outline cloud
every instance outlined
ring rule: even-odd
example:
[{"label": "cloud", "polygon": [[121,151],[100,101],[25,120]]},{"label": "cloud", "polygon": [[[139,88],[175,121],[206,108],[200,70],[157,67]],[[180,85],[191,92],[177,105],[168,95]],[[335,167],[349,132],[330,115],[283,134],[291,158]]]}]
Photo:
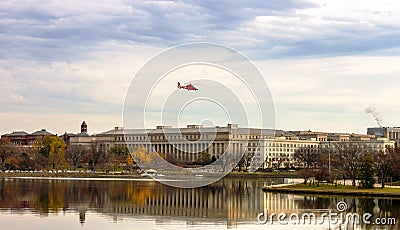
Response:
[{"label": "cloud", "polygon": [[400,15],[396,1],[369,3],[354,1],[351,5],[343,1],[325,1],[321,0],[305,1],[286,0],[282,1],[208,1],[121,1],[69,1],[67,5],[61,1],[1,1],[0,6],[0,32],[0,58],[18,58],[48,61],[70,61],[77,58],[83,58],[100,44],[110,41],[153,45],[159,47],[166,47],[194,41],[208,41],[221,43],[248,52],[251,57],[261,59],[268,57],[297,57],[317,55],[327,56],[360,53],[398,47],[400,28],[397,22]]},{"label": "cloud", "polygon": [[[364,112],[364,108],[374,105],[386,119],[383,125],[398,126],[397,112],[400,112],[398,100],[398,92],[400,67],[396,63],[400,62],[400,57],[384,56],[365,56],[353,55],[351,56],[324,58],[290,59],[267,60],[256,62],[265,77],[274,98],[276,110],[277,127],[283,129],[299,129],[305,125],[314,130],[324,129],[329,130],[354,132],[358,130],[365,133],[366,126],[376,126],[375,122]],[[325,121],[326,125],[321,126]]]},{"label": "cloud", "polygon": [[[126,89],[134,74],[149,58],[167,47],[189,42],[206,41],[224,44],[240,51],[256,61],[265,74],[277,103],[279,125],[288,128],[296,125],[297,111],[311,116],[304,115],[305,122],[311,124],[320,115],[342,111],[345,115],[340,121],[355,124],[344,118],[352,112],[364,117],[363,110],[366,106],[375,105],[389,123],[395,123],[398,103],[394,98],[398,98],[398,58],[400,51],[400,26],[398,22],[400,5],[397,1],[384,0],[379,2],[349,1],[340,0],[336,1],[319,0],[301,1],[292,0],[244,1],[229,0],[217,1],[138,1],[121,0],[113,1],[86,1],[32,0],[5,0],[0,2],[0,101],[2,105],[0,112],[12,120],[12,114],[35,114],[37,119],[53,114],[49,119],[56,117],[67,119],[70,113],[78,116],[101,114],[119,120]],[[366,118],[363,124],[368,123],[370,119]]]}]

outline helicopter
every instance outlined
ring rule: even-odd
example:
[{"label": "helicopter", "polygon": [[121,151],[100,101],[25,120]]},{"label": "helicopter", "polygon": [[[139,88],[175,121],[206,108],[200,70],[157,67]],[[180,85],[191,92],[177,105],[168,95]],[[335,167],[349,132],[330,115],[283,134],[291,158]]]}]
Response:
[{"label": "helicopter", "polygon": [[194,86],[195,85],[190,84],[186,85],[181,85],[179,81],[177,87],[179,89],[187,89],[189,91],[191,90],[196,91],[199,89]]}]

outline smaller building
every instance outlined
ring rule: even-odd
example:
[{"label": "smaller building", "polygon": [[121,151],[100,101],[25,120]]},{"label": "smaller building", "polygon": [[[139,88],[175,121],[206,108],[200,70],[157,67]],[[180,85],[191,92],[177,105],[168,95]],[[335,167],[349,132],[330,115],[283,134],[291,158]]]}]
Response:
[{"label": "smaller building", "polygon": [[5,138],[15,145],[29,146],[34,144],[36,140],[41,140],[47,135],[52,136],[56,136],[56,135],[49,132],[45,129],[44,129],[37,131],[30,134],[24,131],[15,131],[9,134],[5,134],[1,136],[1,139]]},{"label": "smaller building", "polygon": [[367,134],[372,135],[374,135],[378,137],[387,138],[393,141],[395,141],[396,147],[399,147],[400,145],[400,127],[376,127],[372,128],[368,128],[367,130]]}]

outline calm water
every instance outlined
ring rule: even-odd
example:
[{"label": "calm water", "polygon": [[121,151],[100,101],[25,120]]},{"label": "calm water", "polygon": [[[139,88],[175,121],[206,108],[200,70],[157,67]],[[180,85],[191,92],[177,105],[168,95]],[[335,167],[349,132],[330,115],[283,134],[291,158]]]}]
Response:
[{"label": "calm water", "polygon": [[[340,201],[345,201],[348,205],[347,212],[372,213],[374,218],[379,217],[393,217],[400,221],[400,199],[312,196],[304,196],[288,194],[263,193],[262,187],[271,181],[232,179],[224,179],[206,187],[194,189],[182,189],[169,187],[152,180],[75,180],[0,178],[0,229],[154,229],[293,229],[329,229],[328,221],[322,225],[282,225],[276,222],[276,217],[274,224],[260,225],[257,220],[257,215],[265,210],[277,213],[294,213],[316,212],[317,216],[329,209],[336,211],[336,204]],[[398,229],[400,226],[397,222],[396,225],[385,225],[379,229]],[[349,225],[331,226],[332,229],[354,229]],[[375,225],[363,225],[358,225],[357,229],[374,229]]]}]

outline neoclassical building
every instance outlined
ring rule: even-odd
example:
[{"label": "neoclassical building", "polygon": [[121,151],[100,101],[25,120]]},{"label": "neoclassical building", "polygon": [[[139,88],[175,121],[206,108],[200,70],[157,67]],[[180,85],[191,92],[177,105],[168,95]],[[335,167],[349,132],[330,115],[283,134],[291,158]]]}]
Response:
[{"label": "neoclassical building", "polygon": [[372,135],[354,134],[330,133],[306,131],[287,131],[267,129],[247,128],[242,128],[235,124],[229,124],[224,127],[204,127],[201,125],[189,125],[185,128],[174,128],[170,126],[158,126],[154,129],[125,129],[117,126],[113,129],[96,135],[78,135],[71,137],[69,141],[71,145],[82,145],[89,146],[106,152],[115,146],[127,145],[131,149],[138,147],[145,147],[148,152],[155,152],[164,154],[168,158],[184,163],[191,163],[196,161],[204,151],[211,157],[215,157],[217,159],[226,152],[228,155],[247,154],[252,156],[251,166],[255,169],[260,166],[265,167],[296,167],[297,163],[295,162],[294,155],[297,149],[306,147],[314,149],[330,147],[338,143],[361,143],[363,147],[367,147],[379,151],[384,151],[388,148],[394,148],[395,142],[388,139]]}]

